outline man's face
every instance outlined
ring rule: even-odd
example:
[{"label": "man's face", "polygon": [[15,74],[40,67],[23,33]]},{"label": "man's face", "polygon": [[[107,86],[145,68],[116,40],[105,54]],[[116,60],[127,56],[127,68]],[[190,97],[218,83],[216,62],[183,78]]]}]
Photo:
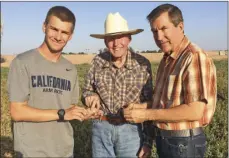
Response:
[{"label": "man's face", "polygon": [[60,19],[55,16],[51,16],[49,21],[48,24],[44,24],[43,27],[43,31],[45,34],[45,42],[48,47],[52,53],[58,53],[62,51],[62,50],[70,39],[71,39],[72,35],[72,30],[73,24],[69,22],[64,22],[60,20]]},{"label": "man's face", "polygon": [[129,44],[131,40],[130,39],[130,35],[118,35],[116,36],[106,37],[105,40],[106,45],[109,51],[115,59],[116,58],[120,58],[126,55],[127,53]]},{"label": "man's face", "polygon": [[175,49],[180,43],[183,37],[183,24],[182,22],[180,23],[175,27],[173,23],[170,20],[167,12],[163,13],[149,25],[151,25],[151,30],[153,33],[154,38],[155,42],[160,49],[165,53],[169,53],[175,50]]}]

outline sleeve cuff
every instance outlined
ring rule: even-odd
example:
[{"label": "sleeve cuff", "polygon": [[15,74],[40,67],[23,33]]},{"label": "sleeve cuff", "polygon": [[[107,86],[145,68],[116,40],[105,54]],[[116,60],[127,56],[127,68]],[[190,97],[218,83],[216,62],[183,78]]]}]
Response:
[{"label": "sleeve cuff", "polygon": [[89,91],[85,92],[84,91],[83,97],[85,98],[89,96],[98,95],[97,93]]},{"label": "sleeve cuff", "polygon": [[84,92],[81,98],[82,103],[86,106],[87,106],[85,102],[85,98],[90,96],[97,95],[98,97],[98,94],[94,92],[88,91],[86,92]]}]

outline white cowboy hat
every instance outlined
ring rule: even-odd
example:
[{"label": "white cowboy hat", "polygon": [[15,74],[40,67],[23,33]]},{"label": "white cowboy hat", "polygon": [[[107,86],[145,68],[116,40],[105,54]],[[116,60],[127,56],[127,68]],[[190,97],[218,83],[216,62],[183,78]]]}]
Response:
[{"label": "white cowboy hat", "polygon": [[90,34],[90,36],[96,38],[103,39],[108,36],[121,35],[128,34],[132,35],[137,34],[145,30],[141,29],[138,29],[130,30],[129,31],[127,22],[118,12],[113,14],[111,13],[109,13],[105,21],[104,28],[105,26],[105,33],[103,34]]}]

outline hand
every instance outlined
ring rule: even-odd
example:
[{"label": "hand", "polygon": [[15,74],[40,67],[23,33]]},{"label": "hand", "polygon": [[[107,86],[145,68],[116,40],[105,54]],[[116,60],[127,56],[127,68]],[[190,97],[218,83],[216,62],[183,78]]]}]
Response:
[{"label": "hand", "polygon": [[151,148],[147,147],[149,146],[143,145],[143,147],[141,149],[140,153],[138,155],[139,158],[146,158],[151,156]]},{"label": "hand", "polygon": [[89,96],[85,98],[85,102],[88,107],[93,108],[100,109],[101,105],[100,104],[100,100],[99,96],[95,95],[91,96]]},{"label": "hand", "polygon": [[84,119],[87,120],[85,119],[90,119],[101,118],[99,117],[103,116],[103,111],[101,110],[99,110],[95,108],[88,108],[87,110],[87,114]]},{"label": "hand", "polygon": [[145,109],[132,109],[132,110],[127,108],[125,109],[124,110],[124,116],[127,121],[135,123],[141,123],[145,121],[149,120],[147,110]]},{"label": "hand", "polygon": [[73,107],[66,109],[65,112],[64,120],[72,120],[76,119],[80,121],[83,121],[85,117],[87,114],[87,112],[85,108],[77,106],[73,106]]}]

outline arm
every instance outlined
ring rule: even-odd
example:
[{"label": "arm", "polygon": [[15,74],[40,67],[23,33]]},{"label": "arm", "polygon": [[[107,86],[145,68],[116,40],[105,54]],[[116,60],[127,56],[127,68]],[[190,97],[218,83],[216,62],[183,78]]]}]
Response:
[{"label": "arm", "polygon": [[[26,121],[37,122],[54,121],[59,119],[58,114],[57,115],[58,110],[54,110],[48,109],[50,110],[39,109],[28,106],[29,105],[25,102],[22,103],[18,102],[11,102],[10,105],[10,112],[11,116],[14,121]],[[71,107],[67,109],[65,109],[65,113],[64,120],[71,120],[76,119],[82,121],[87,112],[86,111],[84,108],[72,105],[71,106]]]},{"label": "arm", "polygon": [[126,109],[124,111],[124,115],[126,119],[127,120],[131,122],[139,123],[150,120],[152,121],[163,122],[175,122],[192,121],[196,121],[201,119],[203,115],[206,104],[204,101],[196,101],[198,102],[194,102],[187,104],[182,104],[182,105],[167,109],[132,109],[134,110]]},{"label": "arm", "polygon": [[146,108],[151,108],[152,106],[152,97],[153,89],[152,74],[151,65],[149,61],[147,61],[147,65],[146,69],[147,73],[147,76],[144,77],[147,78],[145,85],[143,87],[141,94],[141,104],[144,104],[142,105],[148,107]]},{"label": "arm", "polygon": [[[151,155],[151,151],[153,140],[153,134],[152,125],[152,121],[146,121],[144,122],[143,123],[143,146],[138,156],[141,157],[145,156],[149,156]],[[152,106],[152,93],[153,87],[152,78],[152,74],[151,65],[149,61],[148,60],[147,69],[148,75],[149,75],[145,85],[144,84],[142,96],[143,96],[143,102],[141,106],[145,107],[145,109],[149,108],[150,110]]]},{"label": "arm", "polygon": [[94,77],[96,65],[95,62],[96,64],[96,59],[97,58],[93,59],[92,64],[88,72],[85,77],[85,82],[83,87],[81,100],[84,105],[88,107],[94,107],[92,108],[96,107],[98,110],[100,107],[100,99],[98,95],[95,91],[95,87],[94,84],[95,80],[93,79],[96,77]]},{"label": "arm", "polygon": [[14,121],[33,121],[38,122],[49,121],[58,120],[57,110],[42,110],[30,107],[31,106],[28,106],[26,102],[22,103],[18,102],[11,102],[10,105],[10,112],[11,116]]},{"label": "arm", "polygon": [[[13,119],[13,120],[18,121],[31,121],[38,122],[49,121],[58,120],[58,117],[57,110],[51,109],[53,110],[47,110],[34,108],[28,105],[27,101],[29,100],[30,92],[30,78],[29,71],[26,65],[18,58],[20,57],[16,57],[12,62],[9,71],[7,83],[9,96],[10,104],[10,112]],[[66,109],[65,119],[68,120],[73,119],[77,119],[82,120],[82,115],[86,113],[85,112],[84,109],[80,108],[76,107],[78,108],[72,108]],[[77,116],[72,116],[75,115]]]},{"label": "arm", "polygon": [[182,104],[182,105],[167,109],[153,109],[147,110],[147,114],[148,120],[168,122],[174,122],[189,121],[193,121],[200,120],[202,117],[204,112],[205,106],[206,108],[206,103],[201,101],[196,101],[198,102],[194,102],[187,104]]}]

